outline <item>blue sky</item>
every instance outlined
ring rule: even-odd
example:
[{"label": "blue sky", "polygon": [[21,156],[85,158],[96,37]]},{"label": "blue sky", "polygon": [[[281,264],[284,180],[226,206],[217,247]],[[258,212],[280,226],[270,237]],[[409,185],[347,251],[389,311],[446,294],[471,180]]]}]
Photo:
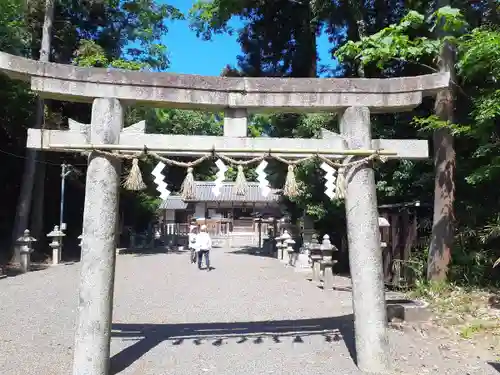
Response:
[{"label": "blue sky", "polygon": [[[169,33],[162,39],[168,48],[171,66],[168,72],[207,75],[220,75],[221,71],[227,64],[236,65],[237,61],[237,56],[241,52],[239,44],[237,42],[237,35],[218,35],[214,37],[212,41],[204,41],[196,36],[194,32],[189,29],[188,21],[174,21],[169,23]],[[328,51],[330,47],[327,37],[323,35],[318,39],[318,50],[321,63],[324,64],[331,62],[330,55]],[[186,15],[194,0],[168,0],[168,4],[175,6]],[[236,20],[232,24],[236,28],[241,24]]]}]

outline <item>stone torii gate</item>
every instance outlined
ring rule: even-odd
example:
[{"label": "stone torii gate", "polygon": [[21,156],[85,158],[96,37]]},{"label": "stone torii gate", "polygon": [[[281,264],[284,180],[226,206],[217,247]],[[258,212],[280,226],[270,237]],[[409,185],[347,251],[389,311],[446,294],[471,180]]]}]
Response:
[{"label": "stone torii gate", "polygon": [[[70,130],[43,130],[29,129],[27,147],[45,150],[61,151],[65,149],[86,150],[140,150],[145,147],[163,154],[195,156],[213,149],[243,158],[253,157],[270,151],[274,154],[298,158],[320,153],[329,158],[340,158],[334,152],[361,149],[375,150],[384,149],[393,152],[388,158],[423,159],[428,158],[428,145],[426,140],[372,140],[369,114],[410,110],[420,104],[424,95],[434,95],[449,85],[449,74],[443,73],[404,78],[382,79],[230,78],[85,68],[29,60],[0,52],[0,70],[13,78],[30,81],[32,90],[45,98],[92,103],[91,126],[70,121]],[[112,156],[94,152],[89,155],[83,225],[82,262],[77,325],[75,336],[73,375],[108,375],[115,264],[115,249],[120,171],[120,161]],[[374,172],[369,162],[346,170],[346,208],[358,368],[366,372],[383,373],[389,369],[387,326]],[[225,111],[224,137],[144,134],[144,127],[142,123],[123,129],[123,106],[135,103],[148,104],[152,106]],[[325,131],[321,139],[247,138],[247,116],[250,111],[265,111],[282,112],[306,111],[311,112],[327,111],[339,113],[341,135]]]}]

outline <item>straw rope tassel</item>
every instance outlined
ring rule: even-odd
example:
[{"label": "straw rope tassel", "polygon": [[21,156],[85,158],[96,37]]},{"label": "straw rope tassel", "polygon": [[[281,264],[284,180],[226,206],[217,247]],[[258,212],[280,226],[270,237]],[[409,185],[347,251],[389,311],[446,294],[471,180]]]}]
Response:
[{"label": "straw rope tassel", "polygon": [[135,191],[139,191],[144,189],[147,187],[143,181],[142,175],[137,158],[132,158],[132,165],[128,175],[122,185],[125,189]]},{"label": "straw rope tassel", "polygon": [[196,186],[193,173],[193,168],[188,166],[187,170],[187,174],[181,186],[181,195],[183,199],[193,199],[195,198],[195,194]]},{"label": "straw rope tassel", "polygon": [[283,194],[288,197],[291,198],[296,197],[299,193],[299,188],[296,179],[294,171],[294,165],[288,165],[288,170],[283,190]]},{"label": "straw rope tassel", "polygon": [[237,175],[234,188],[236,189],[236,194],[239,195],[245,195],[246,190],[247,186],[247,183],[242,165],[238,165],[237,170]]}]

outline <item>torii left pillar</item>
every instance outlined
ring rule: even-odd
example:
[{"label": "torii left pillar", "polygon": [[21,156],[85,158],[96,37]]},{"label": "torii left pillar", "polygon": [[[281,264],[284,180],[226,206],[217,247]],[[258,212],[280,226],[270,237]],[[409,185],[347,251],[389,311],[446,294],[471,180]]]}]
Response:
[{"label": "torii left pillar", "polygon": [[[77,326],[75,336],[73,375],[108,375],[110,370],[110,346],[115,268],[115,253],[120,170],[121,164],[118,159],[92,152],[89,158],[86,180],[85,202],[84,207],[80,289],[79,293]],[[123,124],[123,109],[118,99],[98,98],[93,101],[90,135],[90,143],[95,145],[104,144],[118,144]]]}]

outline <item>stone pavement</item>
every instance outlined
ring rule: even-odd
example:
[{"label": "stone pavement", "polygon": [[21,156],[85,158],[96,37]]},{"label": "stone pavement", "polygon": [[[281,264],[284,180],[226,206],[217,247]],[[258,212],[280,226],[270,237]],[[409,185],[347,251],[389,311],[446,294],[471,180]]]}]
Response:
[{"label": "stone pavement", "polygon": [[[135,375],[196,375],[200,374],[231,375],[269,374],[354,375],[360,374],[353,362],[352,322],[350,293],[343,291],[323,291],[305,279],[304,275],[284,267],[277,260],[232,250],[214,249],[211,254],[214,271],[198,271],[195,265],[189,264],[188,252],[150,255],[121,255],[117,257],[112,343],[112,374]],[[71,373],[73,336],[78,294],[79,264],[53,266],[52,268],[0,280],[0,375],[50,375]],[[406,332],[390,330],[390,339],[395,374],[499,375],[498,371],[484,359],[469,355],[438,340]]]}]

